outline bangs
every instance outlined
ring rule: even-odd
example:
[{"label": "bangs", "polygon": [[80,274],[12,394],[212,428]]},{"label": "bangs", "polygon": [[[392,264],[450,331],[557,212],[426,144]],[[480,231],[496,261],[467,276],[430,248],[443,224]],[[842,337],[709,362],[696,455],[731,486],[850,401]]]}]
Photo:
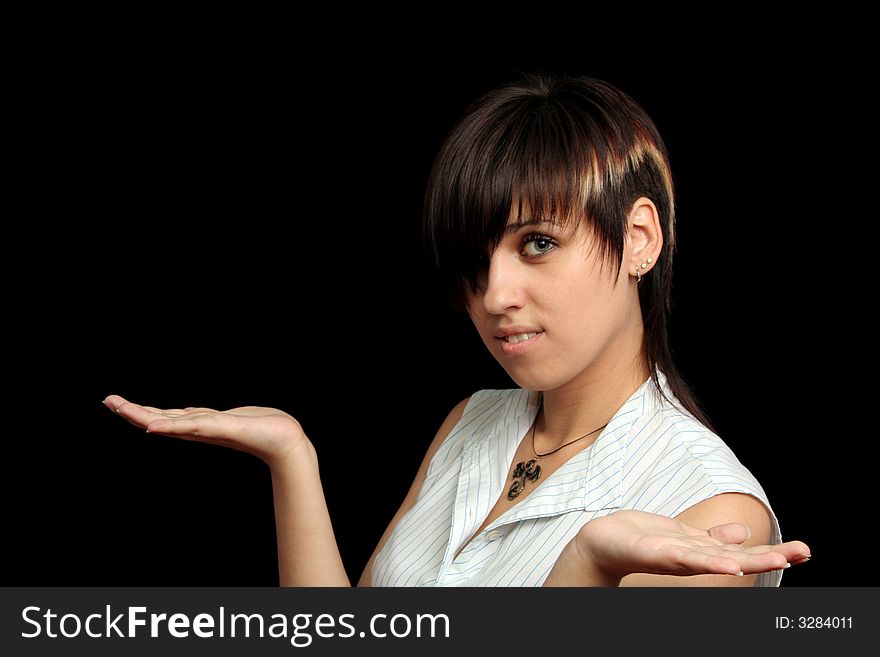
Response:
[{"label": "bangs", "polygon": [[[585,220],[598,238],[600,257],[607,260],[622,254],[624,234],[620,228],[621,212],[625,223],[628,206],[638,197],[626,182],[635,178],[644,160],[652,161],[653,125],[641,126],[646,117],[632,100],[604,83],[576,81],[553,83],[539,78],[530,84],[505,87],[478,100],[452,132],[434,162],[426,194],[424,225],[426,246],[440,274],[442,286],[455,304],[461,307],[468,293],[476,291],[479,273],[487,268],[490,255],[502,240],[508,225],[543,219],[573,231]],[[614,98],[616,113],[611,111],[608,93],[623,97],[635,110],[621,120],[619,96]]]}]

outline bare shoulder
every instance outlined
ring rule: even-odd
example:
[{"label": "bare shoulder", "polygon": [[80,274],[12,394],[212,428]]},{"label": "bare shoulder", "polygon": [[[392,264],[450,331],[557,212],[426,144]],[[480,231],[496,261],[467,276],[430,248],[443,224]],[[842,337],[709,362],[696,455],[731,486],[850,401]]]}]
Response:
[{"label": "bare shoulder", "polygon": [[746,525],[751,530],[752,536],[746,544],[769,544],[772,533],[772,525],[770,515],[764,504],[756,497],[750,494],[734,492],[726,492],[711,497],[690,507],[675,518],[692,526],[703,528],[708,528],[716,525],[737,522]]}]

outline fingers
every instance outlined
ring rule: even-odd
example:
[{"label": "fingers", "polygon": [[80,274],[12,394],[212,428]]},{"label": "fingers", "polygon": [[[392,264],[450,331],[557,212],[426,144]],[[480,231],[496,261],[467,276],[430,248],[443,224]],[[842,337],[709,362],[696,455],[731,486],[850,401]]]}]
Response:
[{"label": "fingers", "polygon": [[789,563],[796,564],[806,563],[811,557],[811,551],[808,545],[800,541],[793,541],[771,546],[772,550],[785,556]]},{"label": "fingers", "polygon": [[739,541],[743,536],[744,525],[734,526],[719,526],[703,531],[702,535],[680,535],[677,539],[669,536],[653,538],[664,544],[655,555],[660,557],[651,564],[657,574],[697,575],[702,574],[755,574],[783,569],[809,560],[809,547],[801,541],[795,541],[774,545],[743,546],[739,543],[722,543],[714,536],[730,529]]},{"label": "fingers", "polygon": [[694,552],[700,552],[726,560],[735,562],[745,574],[754,574],[787,568],[791,565],[795,565],[806,562],[809,558],[809,551],[806,545],[800,542],[793,542],[779,545],[765,545],[743,548],[739,545],[733,544],[723,545],[716,548],[703,546],[695,548]]},{"label": "fingers", "polygon": [[696,537],[699,536],[708,536],[718,540],[722,543],[741,543],[747,541],[751,536],[751,532],[748,527],[740,523],[728,523],[712,527],[708,529],[700,529],[692,526],[682,521],[677,521],[680,531],[688,536]]},{"label": "fingers", "polygon": [[184,409],[163,409],[135,404],[117,395],[110,395],[104,401],[105,405],[132,424],[151,433],[218,444],[231,444],[241,431],[240,420],[237,416],[220,413],[210,408],[192,407]]},{"label": "fingers", "polygon": [[[781,544],[749,546],[744,548],[740,545],[728,544],[720,547],[731,553],[741,552],[743,559],[754,557],[762,563],[780,564],[782,568],[787,567],[785,563],[796,565],[804,563],[811,558],[810,548],[805,543],[798,541],[794,541]],[[781,562],[783,557],[786,563]]]},{"label": "fingers", "polygon": [[724,574],[733,575],[754,574],[787,568],[788,563],[784,555],[774,551],[756,552],[745,551],[737,545],[731,546],[704,546],[700,545],[682,549],[675,556],[671,563],[678,563],[679,572],[670,574],[698,575],[703,574]]},{"label": "fingers", "polygon": [[103,402],[109,409],[115,412],[121,406],[128,401],[118,395],[110,395],[104,399]]},{"label": "fingers", "polygon": [[768,564],[773,565],[777,563],[779,568],[785,568],[789,564],[801,564],[809,560],[811,556],[810,547],[800,541],[792,541],[782,544],[742,547],[740,546],[751,538],[751,531],[746,525],[739,523],[729,523],[712,527],[707,530],[696,529],[682,522],[684,533],[693,538],[703,536],[709,539],[716,539],[724,549],[749,555],[754,555],[772,553],[780,554],[786,558],[786,563],[782,563],[778,557],[763,557],[754,562],[763,564],[755,567],[763,568]]},{"label": "fingers", "polygon": [[[193,419],[198,416],[207,416],[219,413],[215,409],[200,407],[190,407],[183,409],[162,409],[155,407],[135,404],[118,395],[110,395],[103,401],[104,405],[134,425],[151,431],[149,425],[157,420],[166,419],[188,418]],[[173,432],[178,432],[178,428],[172,428]],[[191,425],[180,425],[189,427]]]},{"label": "fingers", "polygon": [[110,395],[103,402],[106,406],[132,424],[143,429],[151,420],[156,418],[157,414],[148,410],[141,406],[132,403],[117,395]]},{"label": "fingers", "polygon": [[688,555],[687,563],[689,574],[693,575],[706,574],[724,574],[738,576],[744,575],[745,571],[740,562],[734,559],[720,555],[714,554],[701,553],[695,551]]},{"label": "fingers", "polygon": [[759,553],[741,552],[737,560],[742,570],[745,574],[754,574],[783,569],[789,567],[789,563],[785,556],[777,552],[767,551],[769,552]]},{"label": "fingers", "polygon": [[741,544],[751,538],[751,531],[747,526],[740,523],[729,523],[715,526],[706,530],[708,535],[720,541],[725,544]]},{"label": "fingers", "polygon": [[231,445],[239,442],[242,431],[241,421],[237,416],[214,412],[192,413],[177,418],[173,417],[162,417],[151,420],[145,427],[148,432],[224,445]]}]

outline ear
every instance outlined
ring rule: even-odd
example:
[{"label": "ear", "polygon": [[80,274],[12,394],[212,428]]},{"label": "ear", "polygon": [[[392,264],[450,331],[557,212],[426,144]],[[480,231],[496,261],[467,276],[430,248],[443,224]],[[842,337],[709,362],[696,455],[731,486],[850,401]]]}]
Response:
[{"label": "ear", "polygon": [[646,197],[641,197],[636,200],[631,209],[628,220],[628,241],[626,257],[624,261],[628,268],[628,274],[634,279],[638,278],[636,272],[642,277],[651,270],[655,265],[663,246],[663,235],[657,209],[654,203]]}]

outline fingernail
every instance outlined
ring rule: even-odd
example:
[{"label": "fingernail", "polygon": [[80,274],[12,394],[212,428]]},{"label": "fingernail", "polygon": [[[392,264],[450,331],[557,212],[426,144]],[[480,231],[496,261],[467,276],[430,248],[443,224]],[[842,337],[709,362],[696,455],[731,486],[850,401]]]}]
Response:
[{"label": "fingernail", "polygon": [[784,569],[790,568],[791,567],[791,563],[786,563],[786,566],[785,564]]},{"label": "fingernail", "polygon": [[149,429],[146,429],[145,432],[149,434],[150,433],[151,433]]}]

